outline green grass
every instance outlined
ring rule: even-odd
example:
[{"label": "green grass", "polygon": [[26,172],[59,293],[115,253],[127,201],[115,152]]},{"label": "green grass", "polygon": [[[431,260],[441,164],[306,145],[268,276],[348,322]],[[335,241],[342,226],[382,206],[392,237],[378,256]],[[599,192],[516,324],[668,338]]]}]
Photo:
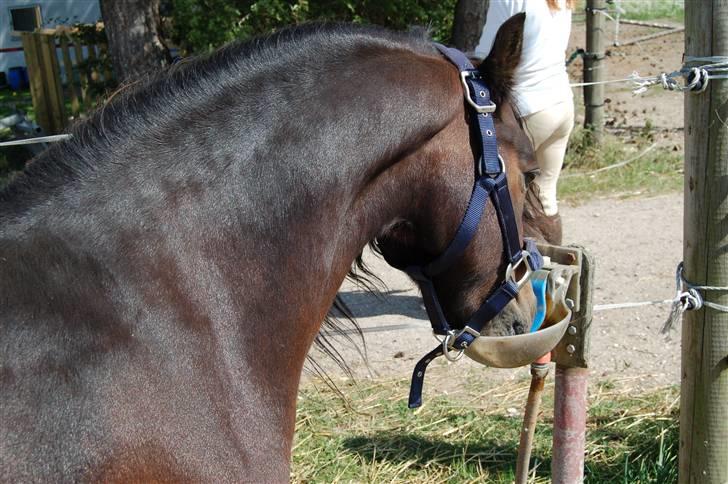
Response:
[{"label": "green grass", "polygon": [[15,91],[8,89],[0,89],[0,118],[11,115],[16,107],[25,112],[31,116],[34,115],[31,96],[29,90]]},{"label": "green grass", "polygon": [[[29,90],[17,91],[13,91],[9,89],[0,89],[0,118],[8,116],[14,113],[16,109],[25,112],[29,117],[34,118],[34,113],[31,96]],[[29,155],[24,148],[14,147],[5,147],[0,149],[0,188],[5,184],[8,177],[13,173],[22,168]],[[3,127],[0,130],[0,141],[11,139],[13,136],[11,129]]]},{"label": "green grass", "polygon": [[[8,116],[12,114],[16,108],[26,111],[29,105],[32,110],[32,102],[29,91],[15,91],[8,88],[4,89],[0,89],[0,118]],[[0,188],[5,184],[9,175],[18,169],[19,161],[21,157],[17,157],[19,150],[5,148],[0,148]],[[0,127],[0,142],[14,137],[10,128]]]},{"label": "green grass", "polygon": [[[683,151],[674,151],[671,145],[655,140],[649,124],[642,132],[626,141],[606,133],[601,143],[595,144],[587,130],[578,127],[572,135],[559,182],[558,192],[560,200],[582,201],[592,197],[605,195],[620,196],[652,195],[680,190],[683,185]],[[625,165],[602,171],[596,171],[602,168],[612,166],[627,160],[634,160]]]},{"label": "green grass", "polygon": [[[476,377],[469,381],[467,389],[444,394],[433,380],[428,381],[425,406],[416,412],[406,408],[407,381],[384,381],[364,386],[348,386],[341,388],[348,398],[347,403],[329,389],[305,388],[300,395],[296,438],[294,443],[292,478],[296,482],[394,482],[441,483],[482,482],[509,483],[514,480],[516,455],[523,408],[528,388],[527,382],[489,387]],[[585,471],[586,482],[669,483],[677,480],[678,437],[677,388],[667,388],[643,394],[614,389],[623,384],[611,382],[594,387],[590,397]],[[547,387],[532,455],[532,467],[536,464],[536,473],[530,482],[545,483],[550,481],[551,431],[553,400],[553,380]]]},{"label": "green grass", "polygon": [[684,21],[684,0],[622,0],[620,5],[627,12],[622,15],[626,18],[637,20],[665,20]]}]

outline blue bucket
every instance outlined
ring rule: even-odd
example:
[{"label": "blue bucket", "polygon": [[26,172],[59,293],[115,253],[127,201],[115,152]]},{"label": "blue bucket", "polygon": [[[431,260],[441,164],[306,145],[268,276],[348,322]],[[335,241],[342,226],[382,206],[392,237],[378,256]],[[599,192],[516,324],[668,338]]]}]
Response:
[{"label": "blue bucket", "polygon": [[8,70],[8,83],[12,90],[16,91],[24,89],[28,87],[28,81],[27,68],[20,66],[12,67]]}]

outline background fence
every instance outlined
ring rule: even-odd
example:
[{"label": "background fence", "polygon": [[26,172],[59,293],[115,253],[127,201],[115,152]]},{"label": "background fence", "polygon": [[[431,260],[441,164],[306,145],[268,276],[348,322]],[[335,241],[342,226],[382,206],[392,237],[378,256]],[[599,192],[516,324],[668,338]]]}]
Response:
[{"label": "background fence", "polygon": [[65,26],[22,33],[22,39],[29,79],[30,89],[37,121],[46,134],[55,134],[64,130],[70,119],[78,118],[85,112],[94,107],[102,94],[115,84],[111,69],[102,24],[69,27]]}]

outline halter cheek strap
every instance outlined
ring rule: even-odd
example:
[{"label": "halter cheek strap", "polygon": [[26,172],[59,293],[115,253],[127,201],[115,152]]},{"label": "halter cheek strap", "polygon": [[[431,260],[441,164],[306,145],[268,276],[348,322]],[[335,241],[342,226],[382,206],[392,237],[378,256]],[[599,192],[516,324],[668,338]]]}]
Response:
[{"label": "halter cheek strap", "polygon": [[[519,288],[528,281],[531,272],[542,267],[542,259],[532,240],[526,240],[525,251],[521,246],[518,230],[508,187],[504,164],[498,153],[494,122],[492,115],[496,109],[484,80],[462,52],[439,44],[435,44],[439,51],[459,69],[466,101],[477,124],[479,156],[475,169],[477,177],[466,212],[451,243],[438,258],[424,266],[411,266],[403,269],[419,286],[434,333],[445,337],[444,341],[420,360],[414,370],[410,389],[409,408],[420,407],[423,383],[427,366],[436,358],[443,355],[450,357],[448,352],[452,350],[462,352],[479,336],[484,326],[500,312],[518,293]],[[508,264],[504,280],[500,285],[473,314],[464,328],[458,331],[452,329],[445,316],[435,290],[433,278],[451,267],[462,254],[476,233],[488,200],[492,202],[497,215],[503,240],[504,250]],[[521,266],[526,274],[516,281],[515,270]]]}]

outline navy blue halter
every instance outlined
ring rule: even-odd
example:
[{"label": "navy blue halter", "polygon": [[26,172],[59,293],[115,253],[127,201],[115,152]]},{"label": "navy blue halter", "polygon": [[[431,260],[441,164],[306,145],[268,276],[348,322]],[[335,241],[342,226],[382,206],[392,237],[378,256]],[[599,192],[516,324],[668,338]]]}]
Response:
[{"label": "navy blue halter", "polygon": [[[539,269],[542,265],[542,259],[532,240],[525,240],[525,250],[521,248],[516,220],[508,187],[504,164],[498,152],[493,115],[497,107],[490,98],[490,93],[478,70],[474,68],[466,56],[458,50],[435,44],[439,51],[458,68],[464,91],[465,100],[477,125],[479,156],[476,166],[476,180],[466,212],[452,241],[439,257],[426,265],[402,268],[419,286],[434,333],[445,337],[443,343],[424,356],[417,364],[413,372],[408,407],[415,408],[421,405],[422,390],[426,368],[432,360],[451,351],[463,351],[478,337],[485,324],[497,315],[518,293],[519,288],[528,281],[531,271]],[[453,330],[445,317],[434,287],[433,278],[453,265],[467,247],[476,232],[489,198],[497,214],[504,244],[504,250],[509,264],[504,281],[500,285],[470,318],[463,330]],[[516,281],[515,270],[521,266],[526,274]]]}]

